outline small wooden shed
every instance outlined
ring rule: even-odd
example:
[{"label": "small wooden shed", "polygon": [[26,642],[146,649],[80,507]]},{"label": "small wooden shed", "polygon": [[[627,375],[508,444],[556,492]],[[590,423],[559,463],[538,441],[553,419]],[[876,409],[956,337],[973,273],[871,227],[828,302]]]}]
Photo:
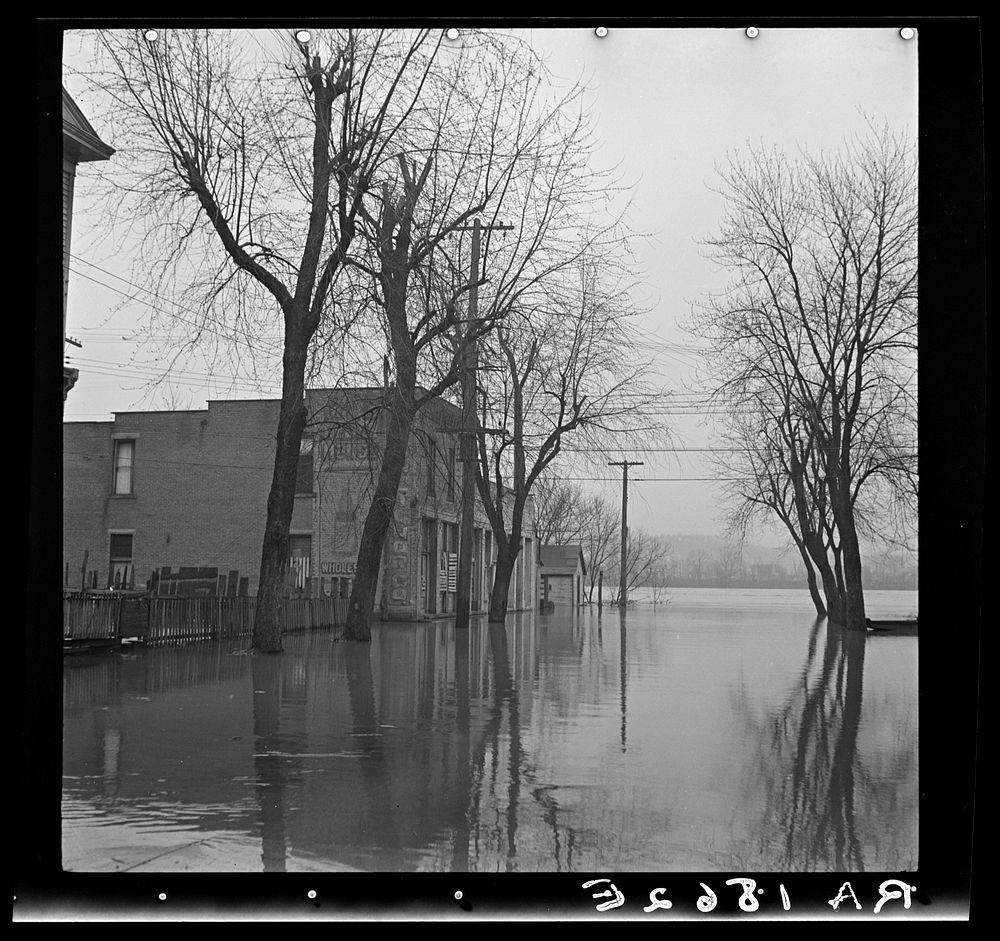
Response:
[{"label": "small wooden shed", "polygon": [[576,606],[583,604],[586,569],[581,545],[545,545],[540,548],[539,587],[539,604],[541,608]]}]

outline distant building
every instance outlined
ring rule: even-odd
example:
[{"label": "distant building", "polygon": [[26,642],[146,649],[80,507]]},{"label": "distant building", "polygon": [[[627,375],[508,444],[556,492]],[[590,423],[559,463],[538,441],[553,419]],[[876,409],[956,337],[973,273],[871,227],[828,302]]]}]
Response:
[{"label": "distant building", "polygon": [[582,547],[578,545],[557,546],[553,545],[545,545],[540,548],[539,587],[539,603],[543,606],[577,606],[584,603],[584,580],[586,573]]},{"label": "distant building", "polygon": [[[119,412],[111,422],[64,422],[64,577],[67,587],[144,587],[163,576],[173,578],[181,571],[221,593],[231,593],[236,578],[250,594],[256,593],[279,406],[279,400],[210,401],[206,410]],[[309,391],[306,399],[309,421],[303,442],[290,536],[292,590],[349,596],[352,586],[359,542],[380,465],[382,388]],[[376,608],[388,619],[411,619],[454,614],[461,510],[461,476],[457,459],[461,409],[439,399],[418,412],[383,560]],[[495,568],[495,541],[477,497],[473,552],[472,611],[487,611]],[[524,539],[511,585],[510,610],[532,608],[536,580],[533,540]]]},{"label": "distant building", "polygon": [[[66,319],[73,205],[76,171],[78,163],[108,159],[115,151],[102,141],[65,88],[62,88],[63,161],[63,273],[64,291],[63,314],[63,336],[66,337]],[[78,379],[78,370],[64,366],[64,401]]]}]

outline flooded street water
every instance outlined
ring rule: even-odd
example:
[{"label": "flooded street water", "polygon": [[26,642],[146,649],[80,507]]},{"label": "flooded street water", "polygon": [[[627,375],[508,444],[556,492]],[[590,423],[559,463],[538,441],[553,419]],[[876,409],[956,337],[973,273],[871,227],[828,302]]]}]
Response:
[{"label": "flooded street water", "polygon": [[[375,626],[371,645],[334,642],[331,632],[287,635],[282,655],[248,657],[231,642],[67,657],[64,671],[63,868],[78,871],[727,871],[886,871],[916,868],[918,820],[917,637],[855,637],[816,624],[805,591],[677,590],[666,606],[637,605],[622,621],[616,608],[509,617],[505,628],[481,620],[457,634],[452,621]],[[866,598],[871,617],[904,617],[917,611],[916,592],[871,592]]]}]

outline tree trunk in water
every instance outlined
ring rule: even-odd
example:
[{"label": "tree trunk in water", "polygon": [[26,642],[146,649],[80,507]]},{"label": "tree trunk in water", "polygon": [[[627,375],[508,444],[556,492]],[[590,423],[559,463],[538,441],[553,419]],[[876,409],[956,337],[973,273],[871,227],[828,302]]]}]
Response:
[{"label": "tree trunk in water", "polygon": [[839,624],[844,624],[845,614],[844,596],[828,563],[824,560],[824,565],[818,566],[826,599],[827,615],[832,622]]},{"label": "tree trunk in water", "polygon": [[818,618],[823,618],[827,616],[827,609],[823,602],[822,596],[819,591],[814,567],[804,546],[798,542],[797,547],[806,570],[808,587]]},{"label": "tree trunk in water", "polygon": [[493,588],[491,593],[488,619],[488,623],[501,623],[505,622],[507,612],[510,583],[513,573],[517,553],[498,544],[497,551],[497,560]]},{"label": "tree trunk in water", "polygon": [[836,583],[841,599],[845,596],[846,592],[842,561],[842,551],[838,548],[833,550],[834,560],[834,571],[836,579]]},{"label": "tree trunk in water", "polygon": [[[815,528],[812,522],[802,482],[800,465],[794,461],[793,474],[796,513],[801,534],[800,552],[804,549],[819,575],[822,582],[826,601],[824,614],[833,622],[842,623],[844,615],[843,610],[843,594],[838,589],[837,582],[831,567],[821,529]],[[814,593],[813,600],[818,612],[821,606]],[[809,590],[813,592],[812,583]],[[797,545],[800,538],[796,538]]]},{"label": "tree trunk in water", "polygon": [[301,440],[307,417],[303,394],[303,384],[305,357],[286,352],[283,398],[280,405],[274,468],[268,502],[253,630],[252,651],[262,653],[281,652],[281,630],[289,556],[289,531],[293,510]]},{"label": "tree trunk in water", "polygon": [[371,509],[368,513],[359,546],[355,576],[343,638],[350,640],[371,641],[370,627],[385,541],[393,516],[396,499],[403,472],[414,413],[412,406],[398,389],[392,389],[389,407],[386,411],[386,429],[385,448]]},{"label": "tree trunk in water", "polygon": [[840,590],[834,573],[830,564],[822,537],[811,531],[803,540],[803,544],[823,586],[823,593],[826,599],[825,612],[830,621],[840,624],[844,619],[844,605],[843,594]]},{"label": "tree trunk in water", "polygon": [[844,574],[845,600],[844,626],[849,630],[865,631],[867,627],[863,589],[862,567],[859,543],[853,517],[853,510],[846,497],[841,497],[839,493],[835,510],[838,528],[841,535],[841,548]]}]

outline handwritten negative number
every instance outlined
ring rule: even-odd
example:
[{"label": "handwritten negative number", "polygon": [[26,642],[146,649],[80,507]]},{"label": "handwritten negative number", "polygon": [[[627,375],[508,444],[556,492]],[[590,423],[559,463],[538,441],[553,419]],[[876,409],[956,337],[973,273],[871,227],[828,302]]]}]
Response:
[{"label": "handwritten negative number", "polygon": [[713,910],[717,904],[717,897],[713,891],[704,883],[699,883],[706,894],[698,898],[696,904],[699,911],[707,913]]},{"label": "handwritten negative number", "polygon": [[741,910],[748,912],[756,911],[759,907],[759,903],[754,894],[756,883],[754,879],[745,879],[738,878],[727,880],[726,885],[742,885],[743,891],[738,903]]}]

